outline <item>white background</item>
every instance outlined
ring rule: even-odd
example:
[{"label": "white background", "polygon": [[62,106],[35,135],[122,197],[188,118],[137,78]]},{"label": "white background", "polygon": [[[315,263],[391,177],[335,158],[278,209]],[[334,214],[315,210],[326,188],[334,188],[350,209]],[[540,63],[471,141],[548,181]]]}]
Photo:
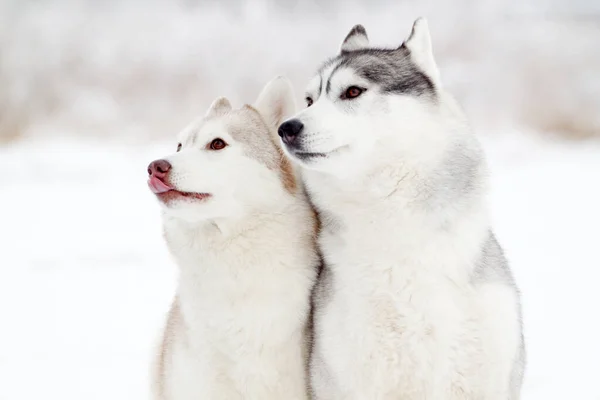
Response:
[{"label": "white background", "polygon": [[294,82],[301,100],[305,82],[323,59],[334,54],[341,40],[354,23],[364,23],[375,45],[399,45],[408,33],[413,19],[420,14],[428,17],[444,83],[464,105],[484,143],[493,173],[491,201],[496,232],[506,251],[522,291],[529,358],[523,399],[600,399],[600,291],[597,286],[600,276],[600,141],[600,83],[599,6],[582,0],[572,3],[544,1],[507,4],[499,1],[409,2],[335,2],[324,8],[313,3],[233,2],[229,5],[196,6],[189,2],[70,2],[65,0],[42,2],[0,1],[0,400],[49,399],[147,399],[149,361],[175,288],[176,270],[162,241],[158,206],[145,184],[147,163],[175,150],[175,133],[219,95],[228,95],[238,104],[252,101],[263,84],[277,74],[287,74]]}]

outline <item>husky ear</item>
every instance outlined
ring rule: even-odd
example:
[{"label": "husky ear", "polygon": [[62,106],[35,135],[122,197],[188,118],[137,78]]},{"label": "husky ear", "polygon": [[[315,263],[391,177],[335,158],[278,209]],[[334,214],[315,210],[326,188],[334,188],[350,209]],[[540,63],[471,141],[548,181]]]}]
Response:
[{"label": "husky ear", "polygon": [[[265,85],[257,99],[254,107],[261,115],[272,131],[276,133],[279,126],[285,119],[295,113],[296,106],[294,98],[294,91],[291,82],[286,78],[282,76],[278,76]],[[278,143],[279,138],[276,138]]]},{"label": "husky ear", "polygon": [[223,115],[230,111],[231,111],[232,107],[228,99],[224,97],[220,97],[215,100],[211,105],[206,114],[207,117],[214,117]]},{"label": "husky ear", "polygon": [[439,84],[440,80],[439,72],[433,55],[430,35],[427,22],[425,18],[419,18],[413,23],[412,31],[408,39],[402,45],[409,49],[412,60],[436,83]]},{"label": "husky ear", "polygon": [[344,53],[362,49],[369,47],[369,40],[365,29],[362,25],[358,24],[353,27],[344,40],[341,45],[340,53]]}]

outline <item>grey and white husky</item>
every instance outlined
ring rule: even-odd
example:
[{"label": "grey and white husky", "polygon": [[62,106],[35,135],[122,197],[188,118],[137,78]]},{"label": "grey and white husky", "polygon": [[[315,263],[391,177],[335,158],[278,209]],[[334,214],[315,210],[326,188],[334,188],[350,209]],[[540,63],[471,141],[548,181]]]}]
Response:
[{"label": "grey and white husky", "polygon": [[308,193],[322,220],[319,242],[325,263],[314,297],[315,312],[311,372],[314,399],[404,399],[519,399],[525,360],[519,293],[501,248],[493,234],[486,202],[488,175],[481,147],[456,103],[442,87],[425,19],[416,20],[410,36],[401,46],[391,49],[370,48],[365,28],[357,24],[346,37],[337,56],[325,62],[307,88],[307,108],[280,125],[279,132],[289,157],[300,165]]}]

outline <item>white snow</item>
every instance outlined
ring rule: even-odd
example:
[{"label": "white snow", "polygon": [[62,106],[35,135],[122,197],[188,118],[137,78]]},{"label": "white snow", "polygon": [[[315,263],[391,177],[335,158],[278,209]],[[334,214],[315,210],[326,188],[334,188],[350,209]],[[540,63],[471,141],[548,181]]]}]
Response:
[{"label": "white snow", "polygon": [[[331,55],[352,25],[363,22],[376,45],[397,45],[405,38],[416,15],[429,18],[435,50],[445,84],[463,104],[484,140],[493,173],[491,202],[496,232],[506,251],[523,294],[526,336],[529,356],[523,400],[600,400],[600,289],[600,142],[549,142],[523,130],[560,131],[566,138],[600,133],[600,55],[598,41],[600,10],[597,1],[528,0],[521,2],[455,0],[447,4],[437,1],[338,0],[334,2],[258,1],[217,2],[200,6],[189,1],[69,1],[33,2],[0,0],[0,400],[70,399],[148,399],[148,365],[175,287],[176,271],[161,237],[159,208],[145,184],[147,163],[175,149],[174,133],[218,96],[229,95],[236,104],[253,99],[262,85],[277,74],[287,74],[300,92],[319,62]],[[11,136],[22,140],[5,146]]]},{"label": "white snow", "polygon": [[[148,399],[148,374],[150,358],[174,290],[176,271],[161,238],[159,208],[145,184],[147,162],[172,151],[175,143],[163,143],[142,147],[108,145],[97,142],[35,141],[0,149],[0,171],[3,171],[0,196],[0,241],[2,245],[0,271],[0,400],[61,399]],[[491,200],[497,234],[506,250],[522,291],[529,360],[523,399],[600,399],[598,383],[600,368],[600,325],[596,306],[600,303],[600,255],[598,251],[600,143],[547,143],[530,136],[507,134],[484,138],[492,168],[494,189]]]}]

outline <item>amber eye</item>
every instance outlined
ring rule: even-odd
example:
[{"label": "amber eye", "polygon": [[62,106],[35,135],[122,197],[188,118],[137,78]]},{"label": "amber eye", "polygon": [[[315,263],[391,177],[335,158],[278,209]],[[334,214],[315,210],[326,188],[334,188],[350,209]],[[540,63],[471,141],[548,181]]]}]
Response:
[{"label": "amber eye", "polygon": [[177,146],[177,152],[179,152],[181,150],[182,146],[182,145],[180,142]]},{"label": "amber eye", "polygon": [[219,138],[215,138],[210,144],[210,149],[213,150],[220,150],[224,149],[227,145],[227,143],[223,140]]},{"label": "amber eye", "polygon": [[357,97],[361,95],[365,90],[360,88],[356,86],[350,86],[344,93],[341,97],[343,99],[352,99]]},{"label": "amber eye", "polygon": [[313,99],[309,97],[306,97],[305,101],[306,100],[307,107],[310,107],[313,103]]}]

